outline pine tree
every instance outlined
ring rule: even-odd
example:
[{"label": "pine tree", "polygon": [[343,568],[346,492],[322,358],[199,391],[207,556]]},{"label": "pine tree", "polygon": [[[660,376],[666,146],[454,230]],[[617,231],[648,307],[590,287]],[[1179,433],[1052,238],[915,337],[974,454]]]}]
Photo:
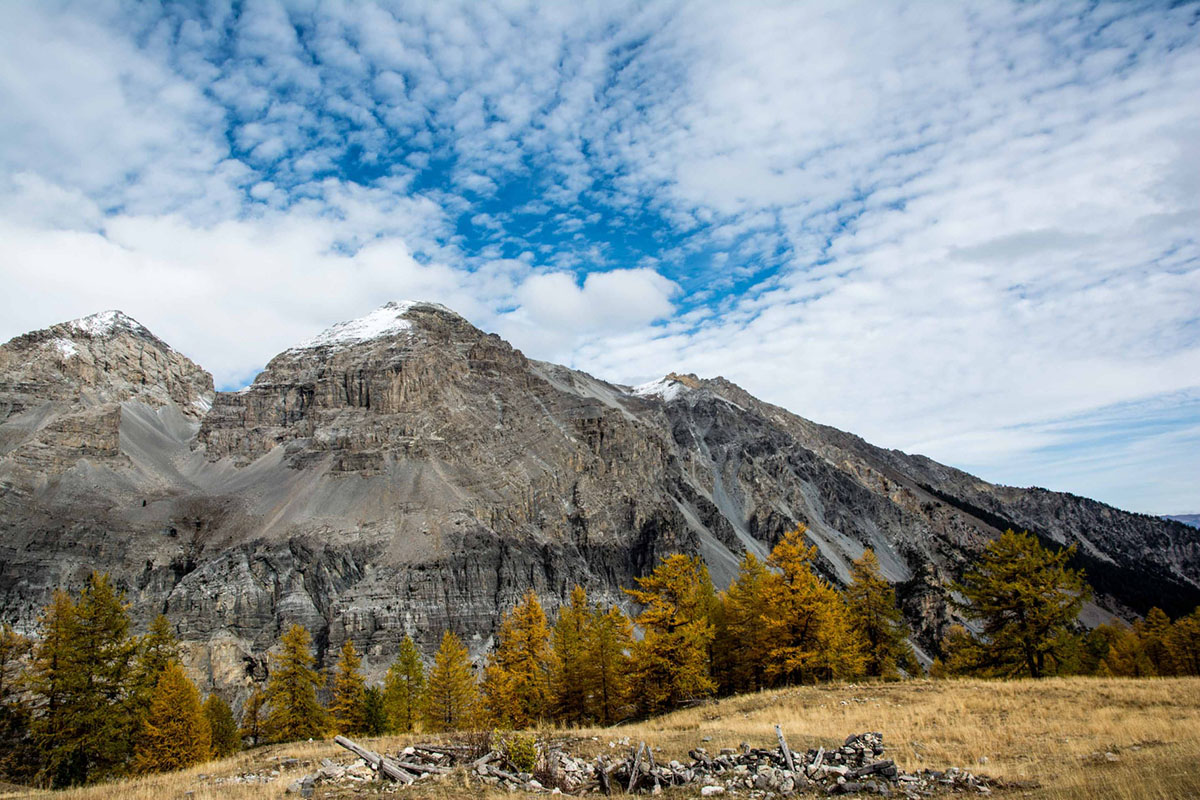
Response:
[{"label": "pine tree", "polygon": [[590,687],[586,678],[587,668],[586,641],[593,612],[588,605],[585,589],[576,584],[571,592],[570,603],[561,607],[552,635],[551,684],[555,719],[578,725],[582,724],[588,713]]},{"label": "pine tree", "polygon": [[720,632],[719,674],[723,691],[730,693],[757,691],[765,687],[770,644],[764,620],[769,614],[767,591],[769,572],[765,566],[752,552],[747,552],[740,563],[739,571],[722,598],[724,613]]},{"label": "pine tree", "polygon": [[386,712],[383,693],[379,687],[371,686],[364,689],[363,702],[363,716],[364,720],[362,730],[365,735],[371,737],[376,737],[384,735],[389,732],[390,728],[388,717]]},{"label": "pine tree", "polygon": [[[551,662],[550,631],[544,612],[536,594],[531,589],[503,620],[498,635],[498,644],[492,660],[495,669],[488,668],[496,690],[495,701],[498,705],[488,707],[498,718],[509,717],[514,728],[526,728],[544,718],[549,710],[550,690],[549,668]],[[503,677],[496,675],[496,669],[507,674]],[[505,691],[499,691],[502,686],[510,687]],[[488,703],[492,703],[492,695],[488,695]]]},{"label": "pine tree", "polygon": [[456,635],[448,631],[444,634],[429,675],[425,694],[424,721],[428,730],[435,731],[457,730],[470,726],[475,720],[478,690],[466,649]]},{"label": "pine tree", "polygon": [[591,620],[584,643],[586,668],[584,681],[590,696],[588,715],[604,725],[614,724],[623,717],[629,698],[630,651],[632,647],[632,630],[629,618],[615,606],[603,611],[598,607],[592,610]]},{"label": "pine tree", "polygon": [[311,637],[305,629],[295,624],[282,636],[280,652],[272,655],[270,673],[264,697],[268,710],[264,726],[267,740],[274,742],[283,742],[322,737],[328,725],[327,715],[317,699],[316,692],[323,682],[319,673],[313,668],[314,658],[310,650]]},{"label": "pine tree", "polygon": [[265,730],[264,709],[266,702],[263,690],[255,688],[252,692],[243,706],[241,727],[239,727],[238,734],[243,741],[248,739],[251,747],[255,747],[265,742]]},{"label": "pine tree", "polygon": [[230,707],[220,695],[213,693],[205,701],[203,707],[204,714],[208,722],[211,735],[212,752],[213,758],[224,758],[240,750],[241,742],[237,725]]},{"label": "pine tree", "polygon": [[962,584],[954,586],[967,600],[960,607],[964,612],[982,622],[986,655],[989,665],[1000,674],[1022,674],[1037,678],[1057,672],[1063,656],[1062,652],[1083,604],[1091,594],[1082,572],[1068,568],[1067,564],[1075,551],[1075,546],[1053,552],[1042,547],[1032,535],[1009,530],[988,545],[976,565],[965,574]]},{"label": "pine tree", "polygon": [[645,607],[635,620],[643,631],[643,638],[633,646],[631,680],[633,697],[645,713],[656,713],[711,694],[716,687],[708,672],[710,644],[714,634],[708,616],[711,585],[707,570],[698,558],[676,554],[664,558],[652,574],[637,579],[640,588],[623,590]]},{"label": "pine tree", "polygon": [[765,591],[768,610],[763,622],[769,645],[767,678],[789,682],[806,682],[856,676],[861,673],[863,662],[861,650],[851,630],[845,605],[835,590],[815,573],[812,566],[817,554],[816,546],[805,545],[805,527],[801,526],[784,536],[771,552],[769,564],[779,570],[766,579]]},{"label": "pine tree", "polygon": [[889,678],[897,675],[899,664],[914,662],[912,651],[906,640],[906,631],[901,613],[896,605],[894,588],[881,576],[877,559],[872,549],[866,549],[861,557],[852,563],[852,581],[845,591],[851,627],[863,643],[865,660],[865,675]]},{"label": "pine tree", "polygon": [[413,730],[419,718],[425,690],[425,673],[418,649],[412,639],[407,634],[401,643],[397,657],[389,669],[385,678],[384,702],[391,729],[400,732],[408,732]]},{"label": "pine tree", "polygon": [[145,773],[180,769],[209,760],[212,750],[211,734],[208,719],[201,705],[199,693],[178,662],[171,661],[162,671],[151,700],[149,712],[140,735],[134,761],[136,772]]},{"label": "pine tree", "polygon": [[113,587],[107,575],[92,573],[77,602],[58,591],[43,615],[43,640],[38,644],[30,674],[30,689],[38,698],[38,712],[33,725],[33,735],[44,757],[43,771],[55,786],[75,785],[119,775],[128,761],[136,723],[136,715],[128,676],[138,645],[128,634],[129,623],[123,595]]},{"label": "pine tree", "polygon": [[352,734],[360,732],[365,724],[364,694],[365,690],[365,679],[360,671],[361,660],[351,639],[346,639],[341,650],[340,656],[332,682],[332,703],[329,711],[336,731],[343,734]]}]

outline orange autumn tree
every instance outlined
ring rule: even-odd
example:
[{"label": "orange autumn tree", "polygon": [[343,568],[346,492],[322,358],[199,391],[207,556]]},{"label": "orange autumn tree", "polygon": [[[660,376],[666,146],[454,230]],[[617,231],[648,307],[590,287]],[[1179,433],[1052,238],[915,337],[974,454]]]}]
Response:
[{"label": "orange autumn tree", "polygon": [[209,760],[212,752],[210,724],[201,704],[199,692],[177,661],[170,661],[161,672],[151,697],[147,716],[143,724],[134,758],[135,771],[142,773],[159,772],[181,769]]},{"label": "orange autumn tree", "polygon": [[623,590],[644,607],[634,622],[643,630],[643,639],[633,645],[631,672],[631,690],[637,704],[644,713],[657,713],[712,694],[716,686],[709,673],[709,646],[715,633],[708,617],[712,588],[707,569],[699,558],[676,554],[664,558],[650,575],[636,579],[640,588]]},{"label": "orange autumn tree", "polygon": [[838,593],[812,569],[818,549],[805,543],[806,526],[801,525],[784,536],[771,552],[768,564],[778,570],[766,579],[767,612],[762,621],[768,641],[768,678],[777,682],[802,683],[856,676],[862,673],[863,657],[859,641],[851,629],[846,607]]},{"label": "orange autumn tree", "polygon": [[495,724],[505,727],[526,728],[547,717],[550,707],[550,671],[552,659],[549,624],[536,594],[531,589],[503,619],[498,635],[498,644],[485,671],[484,683],[485,705]]}]

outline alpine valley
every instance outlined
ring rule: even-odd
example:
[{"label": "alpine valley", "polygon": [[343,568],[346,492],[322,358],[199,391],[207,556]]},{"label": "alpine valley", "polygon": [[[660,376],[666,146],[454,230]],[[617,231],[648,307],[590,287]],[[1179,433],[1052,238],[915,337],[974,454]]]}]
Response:
[{"label": "alpine valley", "polygon": [[718,588],[728,582],[745,550],[764,556],[784,532],[803,522],[828,580],[846,582],[849,562],[870,546],[898,593],[920,655],[928,657],[952,616],[947,589],[986,543],[1007,528],[1028,529],[1055,546],[1073,544],[1097,596],[1083,617],[1093,624],[1114,615],[1130,618],[1157,604],[1173,617],[1200,604],[1200,531],[1177,521],[1126,512],[1075,495],[994,485],[924,457],[884,449],[759,400],[725,379],[672,374],[639,388],[613,384],[565,367],[535,361],[441,305],[409,302],[390,304],[278,354],[247,389],[214,393],[212,376],[128,316],[111,311],[19,336],[0,348],[0,619],[30,634],[55,587],[78,588],[93,568],[110,573],[125,592],[138,625],[163,611],[177,628],[188,666],[203,686],[242,696],[265,672],[265,652],[293,621],[312,632],[321,664],[331,663],[347,636],[364,655],[366,671],[378,677],[408,632],[429,655],[446,628],[460,633],[477,656],[489,648],[501,614],[532,588],[552,610],[578,582],[597,600],[629,604],[621,590],[673,551],[702,555]]}]

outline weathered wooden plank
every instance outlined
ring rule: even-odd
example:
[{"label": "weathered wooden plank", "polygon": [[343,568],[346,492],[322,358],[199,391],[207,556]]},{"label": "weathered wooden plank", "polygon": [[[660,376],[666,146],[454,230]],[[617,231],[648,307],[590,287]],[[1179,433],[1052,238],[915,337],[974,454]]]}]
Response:
[{"label": "weathered wooden plank", "polygon": [[795,772],[795,768],[792,755],[785,738],[780,725],[776,724],[775,729],[783,756],[789,771]]},{"label": "weathered wooden plank", "polygon": [[361,758],[380,773],[394,780],[407,784],[413,783],[414,779],[412,775],[407,772],[395,763],[343,736],[337,735],[333,741]]}]

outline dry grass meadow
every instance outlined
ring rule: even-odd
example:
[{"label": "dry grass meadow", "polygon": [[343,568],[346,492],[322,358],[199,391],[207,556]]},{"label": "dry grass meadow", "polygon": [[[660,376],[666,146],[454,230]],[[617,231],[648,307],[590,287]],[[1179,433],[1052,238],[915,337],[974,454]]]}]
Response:
[{"label": "dry grass meadow", "polygon": [[[611,751],[610,742],[645,739],[668,757],[679,757],[711,736],[707,748],[773,743],[772,725],[781,723],[794,749],[839,743],[849,732],[882,731],[889,755],[905,770],[961,766],[997,782],[993,796],[1053,800],[1174,800],[1200,797],[1200,679],[1126,679],[1072,678],[1037,681],[918,681],[804,687],[730,698],[637,724],[604,729],[546,731],[547,735],[575,739],[570,749],[577,754]],[[349,765],[354,757],[329,741],[265,747],[179,773],[63,792],[0,792],[0,797],[31,797],[61,800],[119,800],[282,798],[288,782],[308,772],[324,756]],[[482,793],[454,775],[445,781],[402,788],[377,784],[317,788],[315,798],[392,796],[417,798],[510,797],[509,793]],[[302,765],[274,776],[270,783],[251,785],[216,782],[242,773],[267,774],[284,757],[300,758]],[[387,751],[427,736],[374,739],[373,748]],[[698,796],[695,789],[671,796]]]}]

